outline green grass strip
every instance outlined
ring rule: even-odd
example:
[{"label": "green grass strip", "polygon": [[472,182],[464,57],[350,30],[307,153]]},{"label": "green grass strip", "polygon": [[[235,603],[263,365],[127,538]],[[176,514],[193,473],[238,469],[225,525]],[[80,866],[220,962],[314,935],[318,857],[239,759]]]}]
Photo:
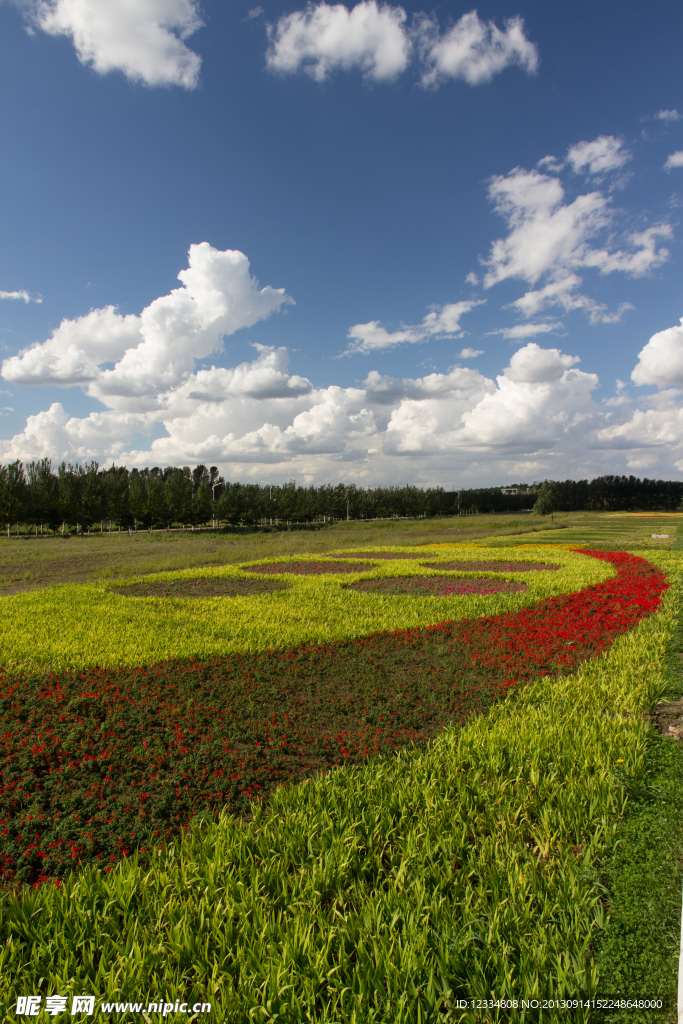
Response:
[{"label": "green grass strip", "polygon": [[[629,790],[647,778],[651,732],[641,716],[670,686],[666,652],[678,621],[679,585],[667,590],[661,609],[575,675],[531,683],[487,716],[442,734],[426,752],[411,751],[352,770],[341,770],[277,793],[268,812],[255,808],[255,819],[245,827],[227,819],[192,831],[183,841],[160,851],[144,871],[131,860],[105,875],[89,867],[62,887],[5,897],[0,905],[0,992],[10,1020],[18,994],[95,994],[100,1000],[208,1000],[214,1005],[213,1021],[268,1024],[399,1024],[484,1019],[458,1010],[458,997],[570,999],[597,994],[603,984],[592,948],[605,919],[599,871],[613,849]],[[488,1020],[556,1021],[558,1012],[518,1009],[491,1010]],[[664,553],[652,559],[680,581],[681,557]],[[580,1008],[565,1019],[587,1020]]]},{"label": "green grass strip", "polygon": [[665,1019],[676,1021],[677,982],[681,919],[681,886],[683,879],[683,746],[669,738],[652,738],[646,757],[643,778],[628,787],[629,802],[624,820],[618,827],[613,852],[605,867],[604,880],[609,917],[605,930],[596,937],[596,963],[601,979],[601,993],[621,999],[657,997],[664,1002],[663,1010],[627,1009],[601,1013],[600,1019],[608,1023],[626,1021],[630,1024],[647,1024]]},{"label": "green grass strip", "polygon": [[[628,801],[624,818],[618,827],[613,850],[604,867],[603,878],[609,915],[606,927],[596,938],[596,960],[604,991],[625,999],[629,994],[658,995],[666,1004],[661,1012],[629,1009],[602,1013],[600,1019],[609,1024],[625,1021],[635,1024],[666,1020],[676,1021],[677,988],[681,925],[681,889],[683,882],[683,744],[654,732],[648,747],[643,773],[627,785]],[[680,653],[683,649],[683,616],[679,617],[669,639],[666,663],[669,685],[666,700],[678,700],[683,694]]]}]

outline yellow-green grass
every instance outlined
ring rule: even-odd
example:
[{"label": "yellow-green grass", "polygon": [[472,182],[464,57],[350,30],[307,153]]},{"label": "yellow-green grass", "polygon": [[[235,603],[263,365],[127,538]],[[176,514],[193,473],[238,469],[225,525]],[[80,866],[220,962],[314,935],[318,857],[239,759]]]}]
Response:
[{"label": "yellow-green grass", "polygon": [[[424,752],[411,751],[277,792],[267,811],[254,806],[255,820],[245,826],[228,819],[195,827],[183,841],[160,851],[144,871],[132,860],[106,875],[90,868],[58,890],[46,888],[19,898],[7,895],[0,906],[0,991],[11,1020],[17,994],[95,994],[102,1000],[204,999],[213,1003],[212,1020],[231,1023],[432,1024],[445,1021],[555,1021],[558,1011],[491,1010],[487,1018],[457,1011],[455,998],[576,998],[610,990],[610,978],[600,979],[592,957],[592,939],[605,922],[598,868],[610,851],[625,804],[625,786],[643,775],[649,730],[642,716],[670,686],[666,653],[680,613],[681,556],[659,553],[651,559],[671,576],[661,609],[578,673],[531,683],[486,716],[444,733]],[[561,1015],[563,1020],[586,1021],[587,1013],[579,1009]],[[167,1020],[193,1019],[171,1013]]]},{"label": "yellow-green grass", "polygon": [[[426,561],[509,559],[560,564],[558,571],[452,573],[521,580],[528,590],[509,594],[442,596],[398,596],[361,593],[343,588],[344,584],[358,579],[412,575],[442,575],[444,570],[423,568],[417,559],[382,561],[362,572],[315,576],[279,575],[290,582],[292,589],[248,597],[174,598],[122,596],[108,583],[57,586],[0,598],[0,667],[9,672],[106,666],[149,664],[171,658],[204,658],[240,651],[255,651],[309,642],[330,641],[384,630],[414,627],[447,620],[496,614],[535,603],[542,598],[575,591],[608,578],[614,572],[606,563],[555,547],[549,560],[548,549],[441,546],[437,547],[404,549],[424,552]],[[244,578],[247,574],[240,566],[218,566],[144,576],[145,581],[203,577]],[[316,560],[334,560],[330,552]],[[132,577],[128,583],[143,582],[143,577]],[[281,555],[266,560],[283,561]]]}]

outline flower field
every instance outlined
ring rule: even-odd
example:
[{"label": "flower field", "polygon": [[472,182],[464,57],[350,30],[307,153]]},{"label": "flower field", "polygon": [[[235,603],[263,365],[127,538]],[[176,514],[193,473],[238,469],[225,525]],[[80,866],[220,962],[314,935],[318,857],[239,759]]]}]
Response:
[{"label": "flower field", "polygon": [[[284,648],[241,651],[211,659],[173,659],[157,664],[5,676],[2,685],[4,800],[8,880],[60,873],[70,857],[84,866],[59,886],[47,885],[0,900],[0,995],[9,1002],[25,990],[66,995],[86,990],[120,1001],[159,991],[168,999],[207,998],[218,1022],[399,1024],[476,1021],[456,1008],[459,997],[573,999],[597,994],[600,982],[591,953],[592,936],[605,924],[597,867],[609,853],[629,783],[643,774],[649,734],[641,716],[669,687],[664,658],[680,612],[680,556],[659,553],[651,559],[601,552],[577,554],[554,549],[557,572],[527,572],[523,594],[444,598],[451,609],[475,601],[502,602],[492,611]],[[150,848],[142,861],[117,849],[107,872],[106,843],[121,841],[130,824],[131,850],[155,818],[174,833],[189,823],[180,841]],[[39,857],[29,830],[32,822],[41,840],[73,811],[69,837],[81,853]],[[116,809],[123,815],[106,832],[85,831],[83,817]],[[254,781],[272,796],[250,803],[253,820],[234,823],[227,812],[244,808]],[[557,1017],[493,1009],[489,1019],[543,1022]],[[407,560],[389,560],[387,578],[405,577]],[[297,579],[341,588],[354,578]],[[514,557],[539,562],[539,552],[517,548]],[[577,588],[582,564],[599,573]],[[583,1023],[587,1014],[579,1009],[564,1016]],[[243,762],[244,778],[226,780]],[[212,823],[199,812],[223,810]]]},{"label": "flower field", "polygon": [[[511,687],[545,674],[573,671],[583,661],[599,654],[619,635],[656,608],[666,585],[664,575],[640,557],[592,552],[592,556],[615,568],[616,576],[579,592],[549,598],[522,610],[477,619],[469,618],[338,642],[194,661],[170,661],[133,669],[98,669],[3,678],[0,684],[0,832],[2,836],[0,880],[6,885],[65,876],[73,867],[91,861],[108,867],[137,848],[144,852],[186,827],[195,815],[248,811],[250,802],[263,797],[279,785],[408,745],[422,745],[449,724],[484,712]],[[521,588],[521,584],[490,578],[489,586]],[[481,585],[477,577],[466,577],[461,585]],[[368,583],[401,583],[401,576]]]},{"label": "flower field", "polygon": [[[547,562],[547,547],[495,548],[442,545],[418,549],[385,549],[385,557],[369,563],[365,550],[335,553],[316,558],[314,563],[325,567],[336,562],[335,571],[300,574],[288,570],[304,560],[299,556],[248,563],[132,577],[123,587],[118,583],[53,586],[3,598],[0,619],[0,666],[11,672],[58,671],[95,667],[152,665],[170,659],[203,659],[298,645],[302,642],[328,642],[395,629],[408,629],[460,618],[494,615],[592,585],[613,576],[611,565],[568,550],[553,548],[553,561],[560,569],[551,571],[454,571],[455,579],[473,575],[523,582],[527,590],[510,593],[387,594],[358,592],[343,585],[357,581],[413,576],[443,576],[444,568],[426,568],[424,562],[437,565],[453,559],[537,564]],[[228,600],[209,589],[232,585],[246,588],[249,592],[235,593]],[[278,571],[260,571],[262,566],[277,565]],[[283,587],[262,586],[278,581]],[[138,598],[130,601],[122,591]]]}]

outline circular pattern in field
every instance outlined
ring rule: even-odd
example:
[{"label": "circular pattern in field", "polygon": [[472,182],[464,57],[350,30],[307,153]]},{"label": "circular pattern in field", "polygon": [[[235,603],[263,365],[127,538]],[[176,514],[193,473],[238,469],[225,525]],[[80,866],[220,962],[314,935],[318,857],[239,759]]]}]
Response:
[{"label": "circular pattern in field", "polygon": [[560,565],[515,561],[464,561],[437,562],[423,563],[424,567],[443,570],[466,571],[520,572],[533,571],[555,571],[559,569]]},{"label": "circular pattern in field", "polygon": [[363,580],[347,584],[346,588],[368,593],[387,595],[448,596],[471,594],[487,594],[524,591],[528,588],[525,584],[505,580],[486,578],[461,578],[428,576],[411,576]]},{"label": "circular pattern in field", "polygon": [[299,575],[310,575],[337,574],[366,571],[374,566],[370,562],[356,563],[337,561],[310,561],[278,562],[247,566],[242,566],[243,571],[251,573],[268,574],[276,574],[287,573]]},{"label": "circular pattern in field", "polygon": [[399,559],[403,560],[412,559],[424,559],[424,553],[416,552],[412,552],[358,551],[346,553],[334,554],[334,558],[357,558],[380,559],[386,560],[393,559]]},{"label": "circular pattern in field", "polygon": [[214,597],[229,597],[257,595],[280,590],[290,589],[291,585],[283,581],[227,578],[210,578],[182,579],[143,582],[118,588],[114,592],[127,597],[201,598]]}]

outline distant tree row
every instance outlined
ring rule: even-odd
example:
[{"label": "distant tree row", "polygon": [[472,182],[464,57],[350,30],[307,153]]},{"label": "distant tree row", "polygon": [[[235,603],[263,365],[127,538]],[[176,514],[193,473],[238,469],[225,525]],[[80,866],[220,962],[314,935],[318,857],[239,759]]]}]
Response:
[{"label": "distant tree row", "polygon": [[349,484],[298,487],[293,480],[281,485],[226,482],[215,467],[175,467],[127,470],[124,466],[101,469],[95,461],[85,465],[62,464],[54,471],[49,459],[24,464],[17,462],[0,467],[0,518],[8,532],[20,523],[37,532],[90,531],[96,523],[99,529],[154,529],[184,526],[195,527],[209,522],[241,526],[402,517],[426,517],[497,512],[535,511],[545,514],[553,511],[596,510],[676,509],[683,503],[683,482],[608,476],[589,481],[545,481],[542,485],[511,484],[505,490],[517,493],[503,493],[501,487],[447,491],[440,487],[422,489],[414,486],[365,488]]},{"label": "distant tree row", "polygon": [[561,481],[546,480],[540,487],[534,510],[543,515],[556,511],[647,511],[674,510],[680,508],[683,501],[683,482],[642,479],[632,476],[602,476],[589,481]]}]

